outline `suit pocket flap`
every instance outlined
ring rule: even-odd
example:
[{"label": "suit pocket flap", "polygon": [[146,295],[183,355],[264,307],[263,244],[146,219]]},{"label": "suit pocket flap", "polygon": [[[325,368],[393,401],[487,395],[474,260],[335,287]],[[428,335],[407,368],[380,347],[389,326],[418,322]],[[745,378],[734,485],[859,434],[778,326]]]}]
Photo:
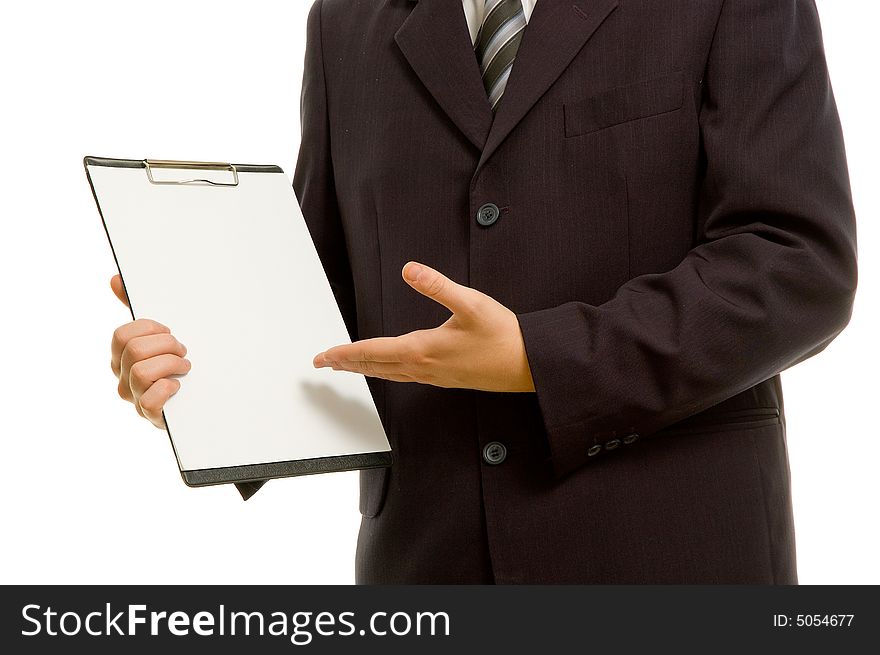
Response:
[{"label": "suit pocket flap", "polygon": [[712,431],[742,427],[753,427],[759,425],[776,423],[780,421],[781,411],[776,407],[754,407],[719,411],[709,410],[684,419],[663,429],[662,432],[699,431],[697,432]]},{"label": "suit pocket flap", "polygon": [[600,93],[584,100],[564,104],[564,115],[565,133],[566,137],[584,134],[622,123],[663,113],[673,111],[681,107],[683,100],[684,77],[682,71],[675,71],[661,76],[614,88]]}]

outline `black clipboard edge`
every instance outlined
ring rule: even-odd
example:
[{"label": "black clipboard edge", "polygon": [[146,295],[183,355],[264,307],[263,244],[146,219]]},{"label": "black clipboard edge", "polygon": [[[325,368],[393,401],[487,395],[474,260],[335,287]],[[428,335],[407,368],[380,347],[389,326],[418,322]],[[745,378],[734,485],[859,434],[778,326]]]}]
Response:
[{"label": "black clipboard edge", "polygon": [[393,460],[392,451],[381,451],[376,452],[258,464],[195,470],[181,470],[181,476],[188,487],[199,487],[222,484],[262,481],[262,480],[313,474],[337,472],[392,466]]}]

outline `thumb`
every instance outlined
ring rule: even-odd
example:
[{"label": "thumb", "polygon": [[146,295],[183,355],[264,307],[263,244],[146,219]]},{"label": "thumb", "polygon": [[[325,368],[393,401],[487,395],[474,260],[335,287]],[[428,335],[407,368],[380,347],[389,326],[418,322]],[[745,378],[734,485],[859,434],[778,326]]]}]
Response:
[{"label": "thumb", "polygon": [[420,293],[443,305],[455,314],[470,314],[475,313],[477,303],[483,294],[474,289],[457,283],[427,265],[411,261],[406,263],[401,271],[406,282]]},{"label": "thumb", "polygon": [[122,282],[121,276],[117,274],[111,278],[110,285],[115,295],[121,302],[127,306],[129,306],[127,295]]}]

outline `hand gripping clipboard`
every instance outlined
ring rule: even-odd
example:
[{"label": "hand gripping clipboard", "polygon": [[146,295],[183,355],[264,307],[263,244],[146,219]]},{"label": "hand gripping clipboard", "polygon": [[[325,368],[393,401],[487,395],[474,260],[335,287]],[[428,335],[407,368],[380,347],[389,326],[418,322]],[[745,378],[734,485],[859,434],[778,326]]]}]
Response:
[{"label": "hand gripping clipboard", "polygon": [[313,368],[312,357],[328,347],[351,340],[288,178],[280,167],[158,160],[131,160],[85,157],[84,165],[131,307],[132,318],[150,318],[166,325],[185,347],[192,367],[163,409],[167,428],[184,483],[199,486],[386,466],[392,463],[391,449],[364,376]]}]

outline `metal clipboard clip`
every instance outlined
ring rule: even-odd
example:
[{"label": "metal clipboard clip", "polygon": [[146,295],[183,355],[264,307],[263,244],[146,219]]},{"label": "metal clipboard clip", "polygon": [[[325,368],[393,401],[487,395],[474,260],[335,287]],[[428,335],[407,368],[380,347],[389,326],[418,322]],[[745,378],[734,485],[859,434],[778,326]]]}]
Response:
[{"label": "metal clipboard clip", "polygon": [[[218,162],[207,162],[164,160],[143,159],[150,184],[162,185],[207,184],[214,186],[223,186],[230,187],[239,185],[239,178],[237,169],[233,164]],[[185,180],[158,180],[153,177],[153,168],[158,169],[182,169],[231,171],[233,178],[233,182],[220,182],[202,178],[196,178]]]}]

